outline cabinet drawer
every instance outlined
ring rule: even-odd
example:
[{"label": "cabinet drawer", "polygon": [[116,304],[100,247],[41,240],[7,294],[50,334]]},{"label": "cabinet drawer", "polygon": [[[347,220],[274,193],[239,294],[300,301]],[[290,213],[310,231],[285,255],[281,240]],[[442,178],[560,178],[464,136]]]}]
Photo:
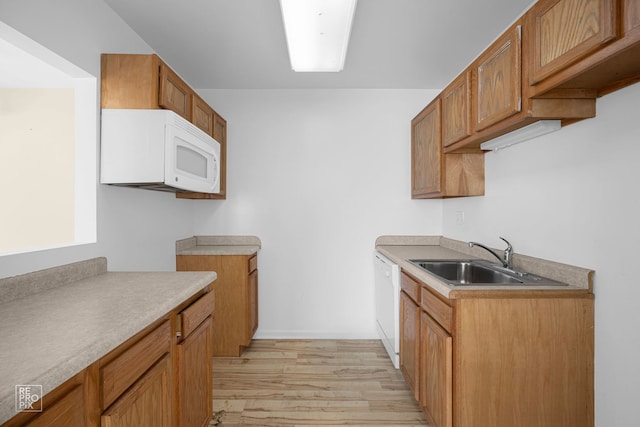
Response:
[{"label": "cabinet drawer", "polygon": [[421,288],[420,284],[409,276],[402,272],[401,279],[401,289],[407,293],[407,295],[411,297],[416,303],[420,301],[420,288]]},{"label": "cabinet drawer", "polygon": [[150,369],[101,415],[101,427],[119,427],[142,426],[167,427],[171,426],[171,393],[170,389],[171,363],[171,358],[167,354]]},{"label": "cabinet drawer", "polygon": [[184,310],[179,315],[179,330],[183,339],[187,337],[209,316],[211,316],[214,310],[214,292],[210,291],[204,295]]},{"label": "cabinet drawer", "polygon": [[433,294],[428,289],[422,289],[420,302],[423,309],[446,330],[451,334],[452,316],[452,308]]},{"label": "cabinet drawer", "polygon": [[257,269],[257,255],[258,254],[254,255],[248,260],[248,273],[250,273]]},{"label": "cabinet drawer", "polygon": [[120,355],[100,368],[102,396],[102,409],[107,408],[126,390],[166,353],[170,352],[170,321],[166,321],[139,340]]}]

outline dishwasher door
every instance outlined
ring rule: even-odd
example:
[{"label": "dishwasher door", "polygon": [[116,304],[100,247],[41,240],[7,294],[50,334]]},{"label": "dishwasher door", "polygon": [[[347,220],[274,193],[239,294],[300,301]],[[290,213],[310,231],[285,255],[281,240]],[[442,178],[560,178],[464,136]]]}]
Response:
[{"label": "dishwasher door", "polygon": [[399,369],[399,303],[400,281],[400,267],[378,252],[374,251],[374,267],[376,318],[376,327],[380,337],[396,369]]}]

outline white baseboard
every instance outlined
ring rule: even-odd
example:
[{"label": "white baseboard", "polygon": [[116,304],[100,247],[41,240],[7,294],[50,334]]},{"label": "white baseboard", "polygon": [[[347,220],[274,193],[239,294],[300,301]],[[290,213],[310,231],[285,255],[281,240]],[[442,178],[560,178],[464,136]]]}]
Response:
[{"label": "white baseboard", "polygon": [[349,332],[341,331],[303,331],[281,330],[262,330],[258,329],[253,339],[364,339],[379,339],[379,337],[375,330],[370,332],[356,331]]}]

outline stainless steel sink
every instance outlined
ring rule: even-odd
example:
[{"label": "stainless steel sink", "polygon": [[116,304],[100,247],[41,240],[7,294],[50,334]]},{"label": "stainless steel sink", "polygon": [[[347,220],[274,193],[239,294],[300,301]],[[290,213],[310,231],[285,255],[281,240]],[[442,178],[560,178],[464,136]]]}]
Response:
[{"label": "stainless steel sink", "polygon": [[454,286],[496,286],[519,285],[562,286],[567,286],[567,284],[559,282],[546,278],[528,273],[504,268],[498,265],[482,260],[408,260],[418,267],[438,277],[447,283]]}]

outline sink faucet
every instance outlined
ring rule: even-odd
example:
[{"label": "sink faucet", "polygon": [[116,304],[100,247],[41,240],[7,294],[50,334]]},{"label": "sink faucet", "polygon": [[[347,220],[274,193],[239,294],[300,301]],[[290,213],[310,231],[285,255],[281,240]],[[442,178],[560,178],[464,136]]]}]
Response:
[{"label": "sink faucet", "polygon": [[478,246],[486,250],[496,257],[502,264],[503,267],[510,269],[512,269],[512,259],[513,249],[511,244],[507,240],[502,237],[498,237],[502,240],[507,243],[507,247],[504,251],[504,257],[502,258],[494,251],[486,246],[476,242],[469,242],[469,247]]}]

